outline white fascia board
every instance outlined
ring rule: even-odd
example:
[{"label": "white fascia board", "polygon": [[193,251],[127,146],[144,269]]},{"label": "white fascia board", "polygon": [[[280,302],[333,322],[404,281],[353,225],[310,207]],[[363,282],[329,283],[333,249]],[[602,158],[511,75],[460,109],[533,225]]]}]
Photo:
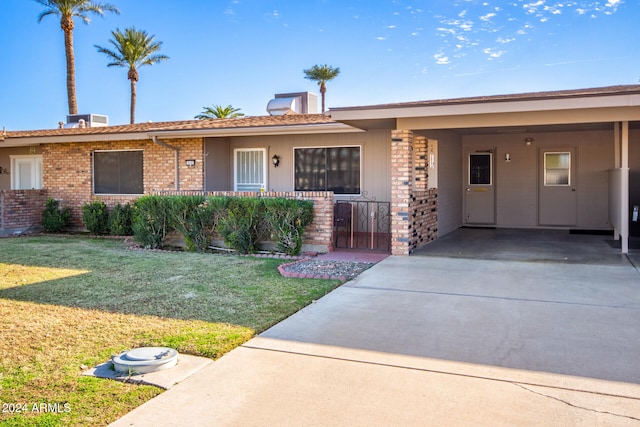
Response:
[{"label": "white fascia board", "polygon": [[150,137],[154,136],[169,139],[189,137],[221,137],[244,136],[294,135],[295,134],[316,134],[339,133],[364,132],[365,131],[342,123],[331,123],[329,124],[291,125],[235,128],[205,129],[169,130],[150,131],[146,134]]},{"label": "white fascia board", "polygon": [[591,96],[554,99],[522,100],[491,102],[479,102],[455,104],[412,106],[403,107],[399,106],[384,108],[357,109],[344,111],[336,110],[331,110],[331,117],[336,121],[349,120],[360,120],[390,118],[431,117],[523,112],[606,108],[619,107],[633,107],[640,106],[640,95],[633,94],[631,95]]},{"label": "white fascia board", "polygon": [[77,142],[93,142],[116,141],[149,140],[149,136],[145,133],[108,133],[106,134],[94,134],[74,135],[52,136],[15,137],[7,137],[4,141],[0,141],[0,148],[6,147],[31,146],[41,144],[70,143]]}]

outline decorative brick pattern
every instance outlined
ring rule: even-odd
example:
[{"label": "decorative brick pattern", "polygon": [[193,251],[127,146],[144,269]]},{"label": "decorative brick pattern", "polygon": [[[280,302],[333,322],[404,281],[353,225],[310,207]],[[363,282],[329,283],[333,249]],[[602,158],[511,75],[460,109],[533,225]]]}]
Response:
[{"label": "decorative brick pattern", "polygon": [[42,219],[42,213],[45,207],[47,198],[47,190],[0,190],[0,235],[4,235],[36,229],[41,229]]},{"label": "decorative brick pattern", "polygon": [[419,191],[428,189],[428,175],[427,152],[427,139],[423,136],[414,136],[414,146],[413,150],[414,156],[414,184],[413,189]]},{"label": "decorative brick pattern", "polygon": [[392,219],[391,254],[396,255],[408,255],[418,248],[437,238],[437,189],[428,190],[427,161],[426,157],[427,143],[426,139],[420,136],[414,137],[413,132],[406,130],[394,130],[391,134],[392,153],[391,151],[392,170],[391,201]]}]

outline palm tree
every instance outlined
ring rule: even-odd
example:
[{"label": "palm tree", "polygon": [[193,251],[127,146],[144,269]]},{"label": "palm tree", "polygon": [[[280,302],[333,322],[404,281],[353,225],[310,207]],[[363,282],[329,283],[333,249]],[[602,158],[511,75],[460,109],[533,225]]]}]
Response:
[{"label": "palm tree", "polygon": [[244,114],[240,112],[241,108],[235,108],[230,105],[223,107],[219,105],[214,105],[211,107],[203,107],[203,112],[195,116],[194,118],[202,120],[214,119],[219,118],[235,118],[244,116]]},{"label": "palm tree", "polygon": [[340,72],[339,67],[334,68],[325,64],[321,66],[315,65],[309,69],[303,70],[305,74],[305,78],[310,79],[308,80],[316,81],[320,88],[322,111],[323,115],[325,111],[325,104],[326,82],[327,82],[337,77]]},{"label": "palm tree", "polygon": [[90,0],[34,0],[46,8],[43,12],[39,14],[38,22],[41,22],[43,18],[49,15],[55,15],[60,16],[60,26],[64,33],[65,54],[66,54],[68,109],[70,115],[78,113],[75,82],[75,66],[73,42],[74,17],[79,17],[87,25],[90,21],[88,14],[93,13],[104,17],[104,12],[111,12],[119,14],[119,10],[113,5]]},{"label": "palm tree", "polygon": [[99,52],[103,53],[109,57],[111,61],[107,66],[111,66],[128,67],[128,77],[131,87],[130,118],[131,125],[135,122],[136,92],[136,84],[139,79],[138,67],[145,65],[152,65],[170,58],[165,55],[156,53],[161,49],[162,42],[154,42],[154,35],[149,35],[147,32],[130,27],[125,29],[123,32],[118,29],[112,31],[113,39],[108,41],[115,47],[115,51],[99,46],[95,45]]}]

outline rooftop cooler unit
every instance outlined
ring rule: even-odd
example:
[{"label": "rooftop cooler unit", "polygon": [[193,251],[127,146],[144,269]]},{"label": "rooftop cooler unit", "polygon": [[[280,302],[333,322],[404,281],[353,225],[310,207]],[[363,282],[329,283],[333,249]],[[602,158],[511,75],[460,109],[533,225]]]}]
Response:
[{"label": "rooftop cooler unit", "polygon": [[68,128],[96,127],[104,127],[108,126],[108,116],[104,115],[94,114],[77,114],[73,115],[67,115],[67,124],[63,127]]},{"label": "rooftop cooler unit", "polygon": [[277,94],[275,95],[274,99],[270,100],[267,106],[267,111],[271,116],[290,114],[318,114],[318,99],[317,95],[309,92],[297,92],[299,93]]}]

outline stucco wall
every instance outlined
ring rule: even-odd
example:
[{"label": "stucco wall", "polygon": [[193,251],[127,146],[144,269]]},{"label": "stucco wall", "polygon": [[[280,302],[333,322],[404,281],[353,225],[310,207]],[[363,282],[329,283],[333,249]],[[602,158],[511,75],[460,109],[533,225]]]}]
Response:
[{"label": "stucco wall", "polygon": [[[613,130],[609,131],[533,133],[521,134],[473,135],[464,136],[462,141],[463,151],[472,150],[495,149],[496,226],[504,227],[538,227],[538,191],[540,184],[542,167],[539,153],[561,147],[576,147],[576,174],[577,220],[576,227],[592,229],[609,229],[608,212],[608,170],[614,166]],[[525,145],[524,137],[534,138],[532,145]],[[511,162],[505,162],[505,153],[510,154]],[[461,157],[462,167],[466,167],[466,159]]]},{"label": "stucco wall", "polygon": [[[230,161],[233,165],[233,148],[267,148],[268,168],[268,191],[293,191],[294,179],[294,167],[293,162],[294,148],[303,147],[350,146],[362,146],[361,190],[366,191],[366,197],[373,197],[381,201],[389,201],[391,196],[391,168],[390,155],[391,151],[390,130],[372,130],[374,131],[339,134],[299,135],[234,137],[230,138]],[[273,155],[279,155],[281,164],[276,168],[271,164],[270,160]],[[232,166],[229,170],[229,183],[233,186]],[[336,195],[336,200],[349,197]],[[224,138],[219,141],[224,144]]]}]

